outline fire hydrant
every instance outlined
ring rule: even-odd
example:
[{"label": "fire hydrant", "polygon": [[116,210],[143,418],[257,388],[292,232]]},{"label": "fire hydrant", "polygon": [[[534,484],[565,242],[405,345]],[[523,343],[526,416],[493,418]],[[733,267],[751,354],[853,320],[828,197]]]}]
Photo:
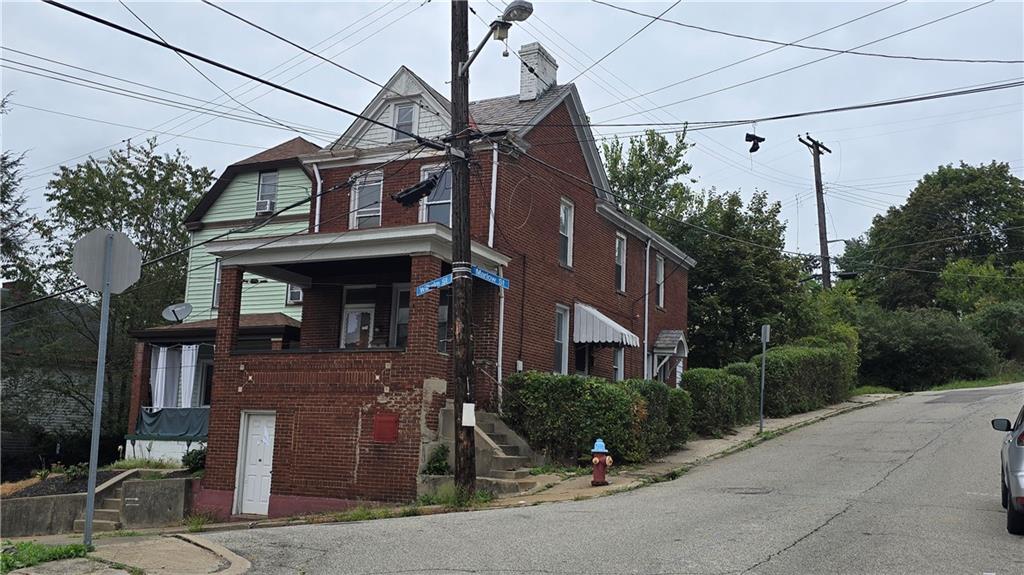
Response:
[{"label": "fire hydrant", "polygon": [[603,440],[599,438],[595,442],[592,452],[593,458],[592,457],[593,471],[591,486],[602,486],[610,484],[606,478],[606,469],[614,464],[612,458],[608,453]]}]

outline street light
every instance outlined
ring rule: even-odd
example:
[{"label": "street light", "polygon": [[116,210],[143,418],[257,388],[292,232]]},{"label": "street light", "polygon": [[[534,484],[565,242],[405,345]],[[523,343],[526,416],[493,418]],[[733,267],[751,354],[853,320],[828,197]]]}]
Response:
[{"label": "street light", "polygon": [[501,18],[491,23],[488,32],[477,47],[472,53],[467,61],[460,63],[458,72],[460,77],[466,75],[468,69],[482,49],[486,42],[492,38],[498,41],[505,41],[508,37],[508,32],[513,22],[523,22],[533,14],[533,4],[525,0],[513,0],[505,9]]}]

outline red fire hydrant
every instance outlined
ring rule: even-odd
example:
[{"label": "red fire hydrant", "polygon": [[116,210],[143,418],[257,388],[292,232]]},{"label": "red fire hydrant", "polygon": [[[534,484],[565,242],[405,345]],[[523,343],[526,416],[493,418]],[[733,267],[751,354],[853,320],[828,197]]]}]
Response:
[{"label": "red fire hydrant", "polygon": [[612,466],[613,462],[612,458],[608,453],[603,440],[599,438],[595,442],[592,452],[593,458],[592,457],[593,470],[591,486],[602,486],[610,484],[606,478],[606,474],[607,468]]}]

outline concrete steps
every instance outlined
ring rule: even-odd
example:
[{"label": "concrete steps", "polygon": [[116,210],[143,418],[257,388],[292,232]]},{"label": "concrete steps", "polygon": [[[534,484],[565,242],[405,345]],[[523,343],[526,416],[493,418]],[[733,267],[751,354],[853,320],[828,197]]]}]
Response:
[{"label": "concrete steps", "polygon": [[[96,532],[117,531],[121,526],[120,521],[111,521],[94,518],[93,523],[93,531]],[[73,528],[75,532],[83,532],[85,527],[85,518],[75,520]]]},{"label": "concrete steps", "polygon": [[[94,532],[108,531],[115,531],[121,528],[120,514],[123,496],[122,488],[119,484],[110,494],[104,493],[102,497],[97,498],[93,519],[93,528]],[[83,532],[85,525],[84,512],[82,517],[74,521],[73,528],[75,532]]]}]

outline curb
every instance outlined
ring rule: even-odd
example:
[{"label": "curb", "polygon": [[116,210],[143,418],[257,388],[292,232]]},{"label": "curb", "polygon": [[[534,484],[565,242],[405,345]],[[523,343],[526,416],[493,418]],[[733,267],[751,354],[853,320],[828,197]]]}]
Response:
[{"label": "curb", "polygon": [[252,566],[250,562],[242,556],[238,555],[221,545],[199,536],[186,534],[178,534],[171,536],[192,544],[211,552],[220,557],[229,563],[229,568],[216,572],[223,575],[240,575],[246,573]]}]

